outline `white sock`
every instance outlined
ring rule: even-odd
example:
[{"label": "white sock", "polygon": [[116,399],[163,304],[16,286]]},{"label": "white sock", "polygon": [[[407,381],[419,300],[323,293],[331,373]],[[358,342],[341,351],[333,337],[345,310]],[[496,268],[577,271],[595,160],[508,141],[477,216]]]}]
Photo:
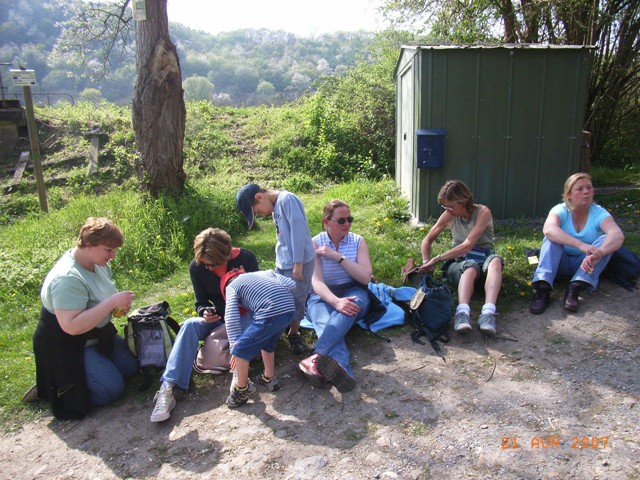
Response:
[{"label": "white sock", "polygon": [[496,308],[495,304],[489,303],[487,303],[483,305],[482,309],[481,314],[495,314],[496,312]]},{"label": "white sock", "polygon": [[467,304],[459,304],[456,309],[456,313],[458,313],[462,312],[468,314],[466,315],[470,315],[470,306]]}]

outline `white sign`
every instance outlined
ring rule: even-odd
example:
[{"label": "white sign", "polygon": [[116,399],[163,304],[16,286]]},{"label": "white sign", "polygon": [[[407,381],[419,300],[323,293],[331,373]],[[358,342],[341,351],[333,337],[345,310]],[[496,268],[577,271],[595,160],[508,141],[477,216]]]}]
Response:
[{"label": "white sign", "polygon": [[134,21],[142,21],[146,20],[146,0],[133,0],[131,4],[133,15]]},{"label": "white sign", "polygon": [[36,81],[35,70],[10,69],[10,73],[13,81],[13,86],[36,86]]}]

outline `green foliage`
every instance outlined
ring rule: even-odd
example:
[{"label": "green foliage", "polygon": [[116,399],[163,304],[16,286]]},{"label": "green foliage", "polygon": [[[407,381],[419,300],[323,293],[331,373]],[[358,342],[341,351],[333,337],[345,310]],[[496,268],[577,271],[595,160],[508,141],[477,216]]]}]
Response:
[{"label": "green foliage", "polygon": [[[119,1],[94,2],[51,0],[30,0],[11,3],[11,8],[0,8],[0,57],[36,70],[42,91],[67,93],[76,98],[86,88],[97,88],[106,100],[123,105],[130,104],[136,75],[134,28],[129,7],[124,9]],[[298,37],[290,33],[260,29],[246,29],[212,35],[173,23],[169,17],[169,31],[178,51],[183,78],[200,77],[210,83],[209,96],[193,92],[189,81],[185,81],[185,91],[188,99],[211,99],[214,84],[216,89],[216,99],[231,105],[281,104],[295,99],[304,94],[310,85],[322,75],[335,74],[354,65],[358,56],[365,52],[374,34],[363,32],[343,32],[306,37]],[[9,94],[22,92],[9,86]]]},{"label": "green foliage", "polygon": [[186,119],[184,149],[185,169],[194,168],[199,170],[199,175],[203,172],[216,173],[225,160],[233,156],[238,151],[239,146],[230,135],[232,125],[241,124],[245,116],[242,109],[232,109],[214,106],[210,101],[195,101],[186,103],[187,114]]},{"label": "green foliage", "polygon": [[387,174],[393,175],[395,164],[395,83],[393,77],[398,47],[407,39],[407,35],[387,33],[378,37],[373,44],[371,52],[374,62],[362,61],[341,76],[323,78],[318,82],[316,93],[298,103],[296,107],[284,107],[276,123],[281,127],[268,144],[265,161],[278,165],[288,172],[301,171],[311,165],[315,176],[336,181],[343,181],[361,177],[375,179]]},{"label": "green foliage", "polygon": [[214,86],[206,77],[200,76],[191,76],[183,81],[184,97],[185,101],[204,100],[210,100],[213,98]]},{"label": "green foliage", "polygon": [[602,187],[608,185],[635,184],[640,185],[640,164],[626,164],[622,168],[610,167],[599,165],[593,167],[590,172],[593,182],[596,187]]},{"label": "green foliage", "polygon": [[80,101],[92,103],[94,105],[98,106],[104,100],[101,91],[95,88],[86,88],[80,92],[79,97]]}]

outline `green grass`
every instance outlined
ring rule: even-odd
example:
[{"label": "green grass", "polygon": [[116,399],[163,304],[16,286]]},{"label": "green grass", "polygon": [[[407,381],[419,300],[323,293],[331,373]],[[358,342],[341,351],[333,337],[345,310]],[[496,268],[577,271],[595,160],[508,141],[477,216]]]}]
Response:
[{"label": "green grass", "polygon": [[[188,118],[188,140],[185,152],[188,181],[185,193],[179,200],[167,198],[151,199],[139,190],[127,170],[131,152],[131,138],[117,129],[111,137],[108,161],[122,169],[96,179],[76,170],[66,186],[48,187],[50,214],[40,214],[33,187],[22,185],[20,193],[5,197],[0,206],[0,268],[4,280],[0,285],[0,322],[4,327],[0,333],[0,374],[4,384],[0,394],[0,423],[8,429],[32,418],[48,414],[47,406],[25,405],[20,402],[23,393],[35,382],[35,371],[31,340],[41,306],[39,290],[46,273],[65,250],[72,247],[79,228],[88,216],[108,216],[122,228],[126,240],[112,264],[117,287],[136,291],[134,308],[165,299],[171,304],[174,318],[181,321],[193,315],[193,295],[187,269],[192,253],[193,238],[202,229],[212,226],[223,228],[231,234],[235,245],[251,249],[259,259],[261,269],[273,268],[275,235],[272,219],[260,218],[249,233],[243,219],[235,209],[235,193],[240,186],[250,180],[269,188],[286,188],[299,195],[305,206],[312,235],[320,232],[322,207],[330,199],[339,198],[350,204],[354,218],[353,230],[363,235],[369,246],[376,281],[399,287],[401,268],[409,257],[420,258],[420,243],[434,220],[421,227],[411,226],[406,204],[393,179],[386,177],[379,181],[359,179],[337,185],[317,180],[311,171],[289,172],[284,179],[277,165],[263,164],[262,153],[270,139],[269,110],[250,112],[240,109],[211,109],[206,104],[188,105],[188,111],[196,114]],[[524,308],[529,300],[531,271],[524,257],[524,248],[540,246],[542,219],[520,219],[496,222],[497,250],[505,259],[504,281],[498,307],[503,314],[515,308]],[[640,191],[635,170],[628,171],[626,176],[608,170],[600,174],[604,178],[627,179],[635,188],[597,199],[612,210],[626,232],[626,245],[640,252],[639,212]],[[70,122],[73,129],[80,131],[92,120],[108,131],[113,122],[128,123],[120,110],[99,114],[85,106]],[[252,160],[257,168],[246,169],[247,158],[240,155],[239,145],[242,141],[254,148]],[[434,254],[442,253],[450,247],[451,236],[445,231],[434,247]],[[130,387],[124,400],[150,395],[137,393]],[[602,185],[595,174],[595,185]],[[473,302],[482,302],[479,295]]]}]

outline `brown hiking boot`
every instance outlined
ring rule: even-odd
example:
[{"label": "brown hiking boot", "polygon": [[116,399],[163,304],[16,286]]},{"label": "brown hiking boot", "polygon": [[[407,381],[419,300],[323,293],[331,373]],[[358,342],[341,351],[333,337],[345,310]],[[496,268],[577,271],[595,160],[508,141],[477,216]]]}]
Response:
[{"label": "brown hiking boot", "polygon": [[564,308],[572,312],[577,312],[579,307],[579,297],[581,286],[578,282],[570,282],[565,294],[564,304]]},{"label": "brown hiking boot", "polygon": [[530,313],[535,314],[542,314],[546,309],[550,302],[550,297],[551,287],[547,282],[539,281],[534,284],[535,293],[529,307]]},{"label": "brown hiking boot", "polygon": [[335,385],[340,393],[348,392],[354,389],[356,385],[355,379],[349,375],[345,369],[334,359],[327,355],[320,355],[318,359],[318,368],[325,379]]}]

